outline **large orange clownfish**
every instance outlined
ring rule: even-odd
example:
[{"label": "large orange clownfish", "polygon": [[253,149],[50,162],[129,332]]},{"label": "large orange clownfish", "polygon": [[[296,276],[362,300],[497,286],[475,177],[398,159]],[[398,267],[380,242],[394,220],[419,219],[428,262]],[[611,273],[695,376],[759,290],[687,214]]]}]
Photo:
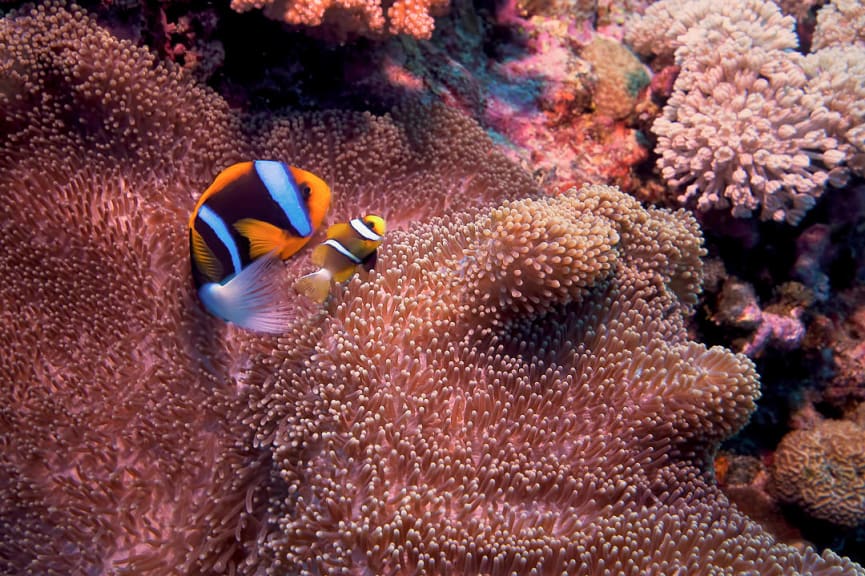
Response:
[{"label": "large orange clownfish", "polygon": [[321,178],[309,172],[277,161],[258,160],[235,164],[222,171],[200,197],[189,219],[189,234],[193,276],[201,301],[210,313],[244,328],[263,332],[278,333],[284,330],[292,315],[290,310],[280,303],[280,294],[273,275],[274,265],[298,252],[310,239],[325,217],[331,202],[330,188]]}]

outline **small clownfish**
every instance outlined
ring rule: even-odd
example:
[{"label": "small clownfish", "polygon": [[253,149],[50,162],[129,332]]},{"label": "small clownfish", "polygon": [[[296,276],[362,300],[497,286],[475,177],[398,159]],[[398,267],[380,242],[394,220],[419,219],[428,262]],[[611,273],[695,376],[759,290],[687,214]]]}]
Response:
[{"label": "small clownfish", "polygon": [[384,219],[376,215],[368,215],[362,218],[356,218],[347,223],[340,223],[330,226],[327,231],[327,240],[314,249],[311,259],[315,265],[320,266],[319,270],[298,279],[294,285],[295,290],[318,302],[324,302],[330,292],[331,281],[344,282],[354,274],[359,266],[371,271],[375,264],[377,249],[382,243],[386,228]]},{"label": "small clownfish", "polygon": [[278,161],[259,160],[235,164],[222,171],[200,197],[189,219],[189,236],[193,278],[200,298],[206,309],[215,316],[250,330],[274,333],[282,332],[292,316],[291,311],[279,304],[280,294],[274,276],[274,264],[293,255],[307,243],[324,219],[330,205],[331,193],[329,186],[314,174]]}]

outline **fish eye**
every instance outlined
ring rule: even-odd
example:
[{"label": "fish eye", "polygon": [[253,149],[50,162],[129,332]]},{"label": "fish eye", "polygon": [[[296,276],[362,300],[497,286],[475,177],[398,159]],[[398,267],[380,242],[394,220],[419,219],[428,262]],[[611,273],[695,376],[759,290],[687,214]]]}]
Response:
[{"label": "fish eye", "polygon": [[376,231],[375,222],[371,220],[364,220],[363,222],[370,230],[374,232]]},{"label": "fish eye", "polygon": [[300,186],[300,192],[304,200],[308,200],[310,198],[311,194],[311,187],[306,183],[302,183]]}]

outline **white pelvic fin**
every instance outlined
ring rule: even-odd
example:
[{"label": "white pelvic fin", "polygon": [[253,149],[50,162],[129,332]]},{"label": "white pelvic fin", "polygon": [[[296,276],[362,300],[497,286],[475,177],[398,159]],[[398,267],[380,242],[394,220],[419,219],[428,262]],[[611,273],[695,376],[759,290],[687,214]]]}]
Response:
[{"label": "white pelvic fin", "polygon": [[305,296],[320,303],[324,302],[330,292],[330,288],[332,275],[326,268],[322,268],[317,271],[306,275],[296,280],[294,284],[294,289]]},{"label": "white pelvic fin", "polygon": [[199,290],[199,295],[207,310],[216,316],[249,330],[277,334],[285,331],[295,316],[282,300],[285,296],[279,291],[277,274],[281,271],[281,261],[274,251],[257,259],[223,284],[215,283],[204,284]]}]

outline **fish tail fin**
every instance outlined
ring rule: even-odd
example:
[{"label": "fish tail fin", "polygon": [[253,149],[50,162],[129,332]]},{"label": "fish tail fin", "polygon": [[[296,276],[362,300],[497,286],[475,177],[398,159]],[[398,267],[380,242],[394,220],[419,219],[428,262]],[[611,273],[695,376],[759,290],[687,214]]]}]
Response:
[{"label": "fish tail fin", "polygon": [[294,284],[294,289],[307,297],[320,303],[324,302],[330,292],[330,287],[332,275],[326,268],[322,268],[317,271],[301,277]]},{"label": "fish tail fin", "polygon": [[295,316],[287,305],[279,303],[281,294],[277,276],[280,267],[277,266],[281,261],[276,253],[269,253],[253,262],[233,277],[223,284],[215,283],[204,284],[199,290],[199,296],[208,311],[216,316],[249,330],[276,334],[284,332]]}]

